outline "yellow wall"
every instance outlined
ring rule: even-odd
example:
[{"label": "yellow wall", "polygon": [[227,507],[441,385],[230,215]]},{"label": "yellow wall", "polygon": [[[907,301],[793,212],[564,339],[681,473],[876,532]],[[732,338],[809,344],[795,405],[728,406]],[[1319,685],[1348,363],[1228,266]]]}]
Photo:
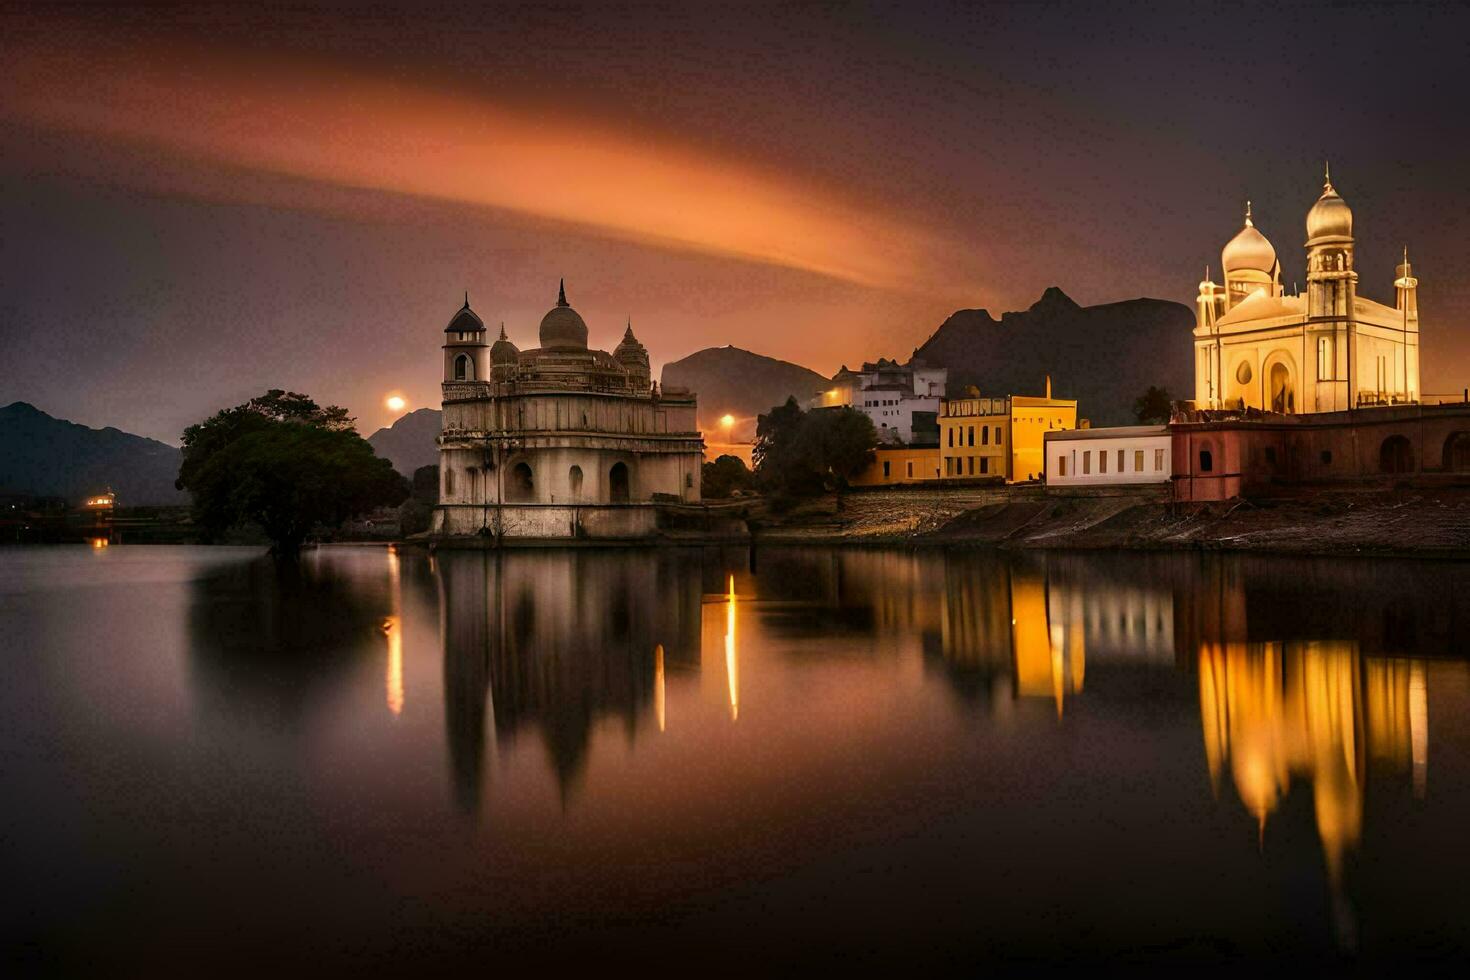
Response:
[{"label": "yellow wall", "polygon": [[[935,479],[939,473],[940,461],[939,449],[934,447],[920,448],[897,446],[876,449],[873,463],[850,481],[854,486],[867,486],[912,483]],[[888,475],[884,475],[884,463],[888,464]],[[909,476],[911,466],[913,475]]]},{"label": "yellow wall", "polygon": [[1076,428],[1077,401],[1041,397],[1013,396],[1008,398],[974,398],[949,400],[942,405],[939,418],[941,459],[939,467],[942,477],[952,479],[1002,476],[1009,482],[1043,478],[1044,470],[1044,432]]}]

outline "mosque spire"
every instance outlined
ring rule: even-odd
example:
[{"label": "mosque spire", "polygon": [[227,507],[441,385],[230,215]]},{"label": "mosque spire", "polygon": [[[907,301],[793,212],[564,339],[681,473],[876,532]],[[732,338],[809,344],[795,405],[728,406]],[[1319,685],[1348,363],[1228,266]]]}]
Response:
[{"label": "mosque spire", "polygon": [[1324,190],[1331,190],[1332,186],[1330,176],[1330,161],[1324,160]]},{"label": "mosque spire", "polygon": [[564,278],[560,279],[559,294],[557,305],[560,307],[565,307],[569,306],[565,295]]},{"label": "mosque spire", "polygon": [[464,298],[464,309],[469,309],[468,293],[465,289]]},{"label": "mosque spire", "polygon": [[508,339],[505,328],[503,320],[500,325],[500,332],[499,339],[503,341]]},{"label": "mosque spire", "polygon": [[1248,227],[1253,227],[1252,214],[1252,205],[1249,199],[1246,201],[1245,218],[1245,225]]}]

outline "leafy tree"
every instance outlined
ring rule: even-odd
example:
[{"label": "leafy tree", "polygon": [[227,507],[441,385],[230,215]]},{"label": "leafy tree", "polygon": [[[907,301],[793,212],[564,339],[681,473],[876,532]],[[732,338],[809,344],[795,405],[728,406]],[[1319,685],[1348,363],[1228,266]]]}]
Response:
[{"label": "leafy tree", "polygon": [[702,496],[709,499],[717,499],[731,497],[736,490],[750,490],[754,484],[754,476],[741,459],[733,455],[725,454],[710,462],[704,463],[702,469]]},{"label": "leafy tree", "polygon": [[404,535],[416,534],[429,530],[434,508],[437,503],[440,476],[437,464],[429,464],[415,469],[412,475],[410,496],[399,508],[400,531]]},{"label": "leafy tree", "polygon": [[184,430],[183,459],[176,485],[192,494],[195,521],[208,539],[247,523],[259,524],[272,542],[274,554],[293,559],[313,528],[335,526],[377,507],[398,505],[408,494],[407,482],[359,436],[345,410],[336,406],[320,407],[305,395],[273,390],[263,396],[217,414]]},{"label": "leafy tree", "polygon": [[869,418],[861,412],[845,407],[803,412],[793,398],[758,419],[755,453],[757,484],[772,496],[812,496],[826,489],[844,491],[851,477],[872,459],[872,452],[877,443],[877,434]]},{"label": "leafy tree", "polygon": [[1172,397],[1167,389],[1156,386],[1151,386],[1134,401],[1134,414],[1139,424],[1158,424],[1167,423],[1171,416]]}]

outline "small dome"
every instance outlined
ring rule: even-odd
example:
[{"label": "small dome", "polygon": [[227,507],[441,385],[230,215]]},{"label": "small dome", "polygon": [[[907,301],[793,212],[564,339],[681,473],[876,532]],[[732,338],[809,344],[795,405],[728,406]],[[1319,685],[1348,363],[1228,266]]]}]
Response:
[{"label": "small dome", "polygon": [[513,363],[518,359],[519,351],[515,344],[509,340],[502,323],[499,339],[492,346],[490,352],[491,361],[496,364]]},{"label": "small dome", "polygon": [[1350,241],[1352,237],[1352,212],[1341,196],[1337,193],[1328,179],[1324,185],[1323,193],[1309,211],[1306,220],[1308,245],[1337,241]]},{"label": "small dome", "polygon": [[558,304],[542,318],[539,330],[539,340],[541,348],[566,348],[587,349],[588,328],[582,318],[566,301],[563,281],[559,294]]},{"label": "small dome", "polygon": [[1251,270],[1270,275],[1276,266],[1277,255],[1269,240],[1254,226],[1248,201],[1244,226],[1222,250],[1222,264],[1227,280],[1230,273],[1239,270]]},{"label": "small dome", "polygon": [[470,308],[466,294],[464,305],[454,316],[446,327],[444,332],[461,332],[484,331],[483,321]]}]

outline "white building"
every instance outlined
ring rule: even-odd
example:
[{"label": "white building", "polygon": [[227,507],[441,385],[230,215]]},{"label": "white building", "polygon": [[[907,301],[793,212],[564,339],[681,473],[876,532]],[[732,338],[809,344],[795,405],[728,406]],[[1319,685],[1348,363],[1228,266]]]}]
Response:
[{"label": "white building", "polygon": [[435,535],[500,538],[640,538],[655,533],[658,503],[699,501],[703,441],[696,422],[696,396],[684,390],[660,389],[651,382],[648,354],[629,326],[613,353],[589,348],[587,323],[568,305],[562,288],[557,303],[539,323],[539,347],[520,351],[502,331],[497,342],[487,344],[485,325],[466,303],[445,328],[439,503],[430,529]]},{"label": "white building", "polygon": [[881,441],[892,443],[937,445],[939,405],[945,394],[947,369],[928,367],[917,357],[904,366],[891,359],[881,358],[876,362],[865,362],[859,371],[851,371],[844,365],[832,379],[830,387],[811,400],[810,408],[851,407],[866,414],[872,421]]},{"label": "white building", "polygon": [[1172,473],[1172,439],[1167,425],[1107,427],[1047,432],[1044,437],[1045,477],[1048,487],[1112,486],[1169,483]]}]

